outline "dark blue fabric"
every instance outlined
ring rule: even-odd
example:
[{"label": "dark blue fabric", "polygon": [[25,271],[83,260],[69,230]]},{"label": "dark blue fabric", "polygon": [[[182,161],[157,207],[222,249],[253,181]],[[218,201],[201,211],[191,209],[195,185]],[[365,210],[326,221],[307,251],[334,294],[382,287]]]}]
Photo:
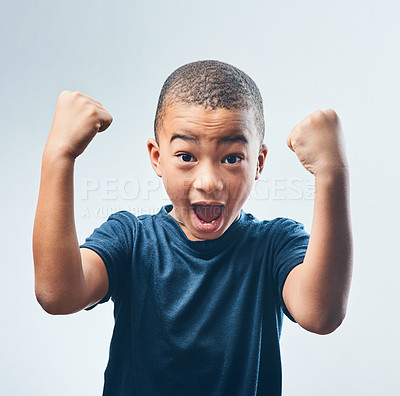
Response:
[{"label": "dark blue fabric", "polygon": [[189,240],[173,217],[168,214],[173,205],[166,205],[155,215],[142,215],[138,217],[125,211],[114,214],[90,236],[82,246],[94,250],[102,257],[109,275],[109,291],[100,303],[113,299],[115,325],[110,347],[109,361],[105,373],[104,396],[131,395],[159,396],[163,395],[188,396],[281,395],[281,363],[279,343],[284,312],[294,322],[281,297],[283,284],[291,269],[302,262],[307,248],[309,237],[300,223],[284,218],[260,221],[242,210],[239,220],[232,224],[220,238],[198,242]]}]

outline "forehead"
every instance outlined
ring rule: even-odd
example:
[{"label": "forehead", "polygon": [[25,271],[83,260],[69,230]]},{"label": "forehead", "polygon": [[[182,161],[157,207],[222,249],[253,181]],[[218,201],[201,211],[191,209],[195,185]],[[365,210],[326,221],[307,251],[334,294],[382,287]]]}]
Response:
[{"label": "forehead", "polygon": [[199,105],[178,104],[169,105],[165,110],[161,130],[160,139],[171,141],[173,134],[180,133],[194,135],[200,140],[204,139],[209,140],[218,139],[241,134],[250,142],[258,138],[253,110],[249,109],[227,109],[223,108],[207,109]]}]

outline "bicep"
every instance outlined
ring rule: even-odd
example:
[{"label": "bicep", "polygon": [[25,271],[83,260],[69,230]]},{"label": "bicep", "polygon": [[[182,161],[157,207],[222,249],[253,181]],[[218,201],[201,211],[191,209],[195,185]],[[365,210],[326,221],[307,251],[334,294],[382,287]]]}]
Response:
[{"label": "bicep", "polygon": [[299,314],[298,310],[299,308],[298,301],[299,303],[299,298],[300,278],[303,265],[299,264],[291,270],[286,278],[282,291],[282,296],[286,307],[298,324],[299,322]]},{"label": "bicep", "polygon": [[97,253],[90,249],[86,248],[80,248],[82,264],[85,279],[86,289],[85,294],[84,309],[95,304],[105,297],[109,288],[109,280],[106,267],[101,257]]}]

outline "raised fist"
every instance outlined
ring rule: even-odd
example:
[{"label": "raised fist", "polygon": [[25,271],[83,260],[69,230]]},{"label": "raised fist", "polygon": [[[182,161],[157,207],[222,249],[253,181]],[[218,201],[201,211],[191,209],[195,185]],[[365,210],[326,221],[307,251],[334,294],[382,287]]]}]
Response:
[{"label": "raised fist", "polygon": [[318,110],[309,115],[293,128],[287,140],[287,144],[290,149],[294,151],[302,164],[308,171],[315,175],[321,171],[328,172],[342,170],[347,167],[347,163],[344,148],[341,125],[339,118],[334,110],[330,109],[324,111]]},{"label": "raised fist", "polygon": [[112,117],[104,108],[101,103],[95,100],[89,96],[76,91],[63,91],[59,96],[51,129],[46,145],[49,148],[57,150],[63,154],[71,155],[74,158],[80,155],[97,133],[106,130],[110,125],[112,121]]}]

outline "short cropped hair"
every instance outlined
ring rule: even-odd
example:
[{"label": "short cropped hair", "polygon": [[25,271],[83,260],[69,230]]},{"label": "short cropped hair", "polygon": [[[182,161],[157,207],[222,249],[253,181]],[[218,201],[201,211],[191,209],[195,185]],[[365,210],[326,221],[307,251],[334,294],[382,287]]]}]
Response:
[{"label": "short cropped hair", "polygon": [[168,77],[164,83],[160,94],[154,122],[154,128],[155,140],[159,142],[159,134],[167,108],[171,105],[176,103],[193,104],[200,105],[207,109],[225,108],[226,109],[248,109],[253,110],[255,124],[260,140],[260,145],[264,140],[265,126],[262,97],[258,88],[254,81],[245,73],[239,69],[227,63],[215,60],[203,60],[186,64],[178,68]]}]

